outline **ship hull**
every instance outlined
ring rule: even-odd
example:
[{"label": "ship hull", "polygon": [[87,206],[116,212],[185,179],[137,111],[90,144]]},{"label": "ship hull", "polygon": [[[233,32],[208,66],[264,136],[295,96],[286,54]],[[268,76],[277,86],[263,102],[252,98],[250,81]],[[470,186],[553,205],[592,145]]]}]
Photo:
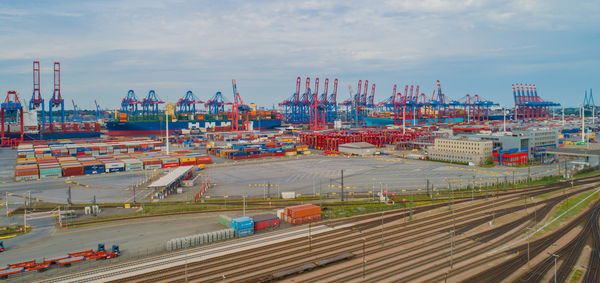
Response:
[{"label": "ship hull", "polygon": [[[51,140],[68,139],[91,138],[98,138],[103,134],[100,132],[95,132],[91,131],[89,132],[56,132],[34,133],[24,133],[23,138],[25,140]],[[5,133],[5,136],[9,138],[20,139],[20,133]]]},{"label": "ship hull", "polygon": [[[144,121],[140,122],[107,122],[106,124],[108,132],[107,135],[159,135],[165,133],[166,126],[164,122],[156,121]],[[225,127],[231,125],[231,121],[178,121],[174,122],[169,122],[169,133],[173,133],[182,130],[187,130],[205,128]],[[253,120],[253,129],[268,129],[281,126],[281,120]]]}]

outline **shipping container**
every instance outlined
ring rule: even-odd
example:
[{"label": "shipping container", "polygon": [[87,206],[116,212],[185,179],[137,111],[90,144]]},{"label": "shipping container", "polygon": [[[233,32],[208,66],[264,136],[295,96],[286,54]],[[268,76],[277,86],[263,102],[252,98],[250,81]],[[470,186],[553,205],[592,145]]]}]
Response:
[{"label": "shipping container", "polygon": [[253,219],[247,216],[242,216],[244,217],[240,217],[232,219],[232,228],[237,229],[253,228],[254,227],[254,223]]},{"label": "shipping container", "polygon": [[258,215],[250,217],[254,220],[254,229],[255,231],[272,228],[277,227],[279,227],[279,217],[275,215],[267,214],[261,214],[263,215]]},{"label": "shipping container", "polygon": [[228,228],[232,228],[232,218],[226,215],[219,215],[217,219],[218,223]]},{"label": "shipping container", "polygon": [[62,176],[66,177],[71,176],[84,175],[84,170],[83,166],[79,165],[72,165],[68,166],[63,166],[62,169]]},{"label": "shipping container", "polygon": [[254,231],[253,227],[249,227],[251,228],[244,228],[234,229],[234,232],[237,237],[242,237],[252,235],[254,234]]}]

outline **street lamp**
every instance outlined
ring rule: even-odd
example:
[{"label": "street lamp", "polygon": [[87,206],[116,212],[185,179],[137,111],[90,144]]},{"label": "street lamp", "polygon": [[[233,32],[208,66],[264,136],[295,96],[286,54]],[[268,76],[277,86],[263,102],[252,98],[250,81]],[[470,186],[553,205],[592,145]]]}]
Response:
[{"label": "street lamp", "polygon": [[554,257],[554,282],[556,283],[557,281],[557,258],[560,256],[549,252],[548,253],[548,254]]},{"label": "street lamp", "polygon": [[[530,265],[530,236],[528,233],[527,238],[527,262],[528,268]],[[527,230],[534,230],[534,228],[530,227],[526,227]],[[526,233],[527,235],[527,232]]]}]

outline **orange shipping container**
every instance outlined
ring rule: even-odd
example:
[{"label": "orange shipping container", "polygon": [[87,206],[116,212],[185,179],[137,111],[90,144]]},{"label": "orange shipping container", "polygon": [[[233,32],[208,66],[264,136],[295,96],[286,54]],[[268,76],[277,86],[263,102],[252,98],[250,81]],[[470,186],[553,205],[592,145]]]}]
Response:
[{"label": "orange shipping container", "polygon": [[291,211],[291,216],[294,218],[301,218],[309,216],[318,215],[322,214],[321,213],[321,207],[313,205],[309,206],[311,207],[308,207],[297,209]]}]

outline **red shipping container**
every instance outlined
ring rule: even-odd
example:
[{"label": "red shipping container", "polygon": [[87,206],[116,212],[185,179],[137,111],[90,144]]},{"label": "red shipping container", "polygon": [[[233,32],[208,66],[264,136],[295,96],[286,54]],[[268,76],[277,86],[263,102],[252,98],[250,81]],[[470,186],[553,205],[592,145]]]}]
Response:
[{"label": "red shipping container", "polygon": [[196,157],[196,164],[212,164],[212,158],[209,156],[204,156],[200,157]]},{"label": "red shipping container", "polygon": [[84,175],[84,167],[82,166],[68,166],[62,168],[63,173],[63,177],[73,176],[80,175]]},{"label": "red shipping container", "polygon": [[162,164],[162,168],[167,168],[178,167],[179,165],[179,163],[164,163],[166,164]]}]

